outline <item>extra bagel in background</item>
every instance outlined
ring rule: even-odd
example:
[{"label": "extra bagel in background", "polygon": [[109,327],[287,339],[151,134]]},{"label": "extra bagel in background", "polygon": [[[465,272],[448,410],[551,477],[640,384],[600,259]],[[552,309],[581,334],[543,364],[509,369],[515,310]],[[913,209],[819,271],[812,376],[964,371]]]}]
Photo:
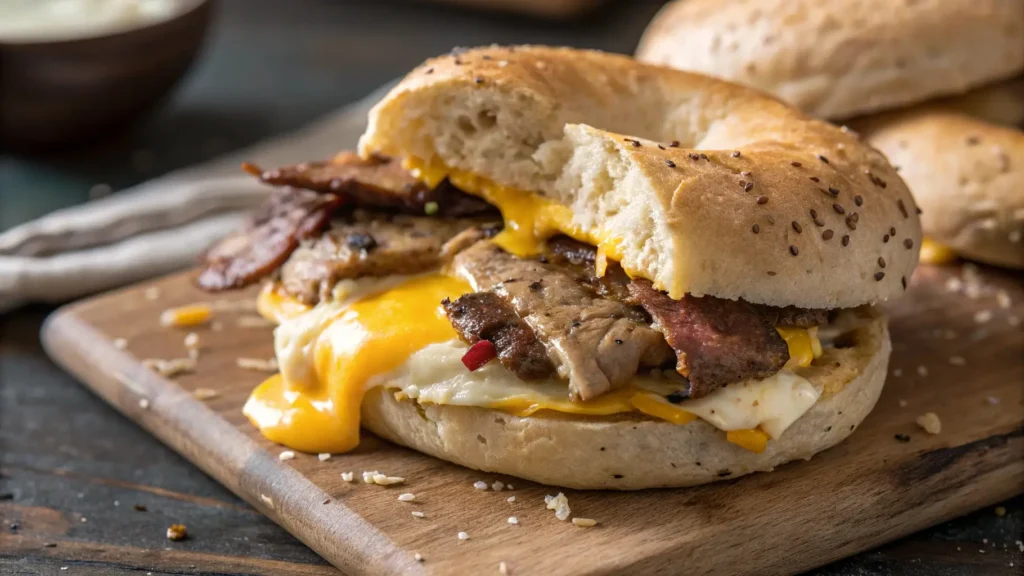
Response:
[{"label": "extra bagel in background", "polygon": [[997,125],[963,113],[953,105],[923,105],[870,118],[853,124],[869,143],[887,155],[891,162],[901,167],[901,175],[912,189],[923,212],[921,219],[926,241],[922,251],[922,260],[931,263],[942,264],[957,255],[994,265],[1024,269],[1024,133],[1018,127]]},{"label": "extra bagel in background", "polygon": [[1024,12],[1020,0],[768,0],[725,2],[717,0],[678,0],[665,6],[650,24],[636,52],[640,60],[716,76],[765,90],[816,116],[831,119],[842,119],[916,103],[938,97],[963,93],[975,87],[1019,74],[1024,68]]},{"label": "extra bagel in background", "polygon": [[884,383],[891,348],[884,314],[876,304],[902,294],[917,261],[921,237],[916,204],[892,166],[854,134],[808,116],[756,90],[607,53],[523,45],[462,50],[428,61],[413,71],[374,108],[356,154],[269,171],[247,168],[265,182],[282,187],[245,232],[214,249],[199,284],[211,290],[269,280],[258,301],[260,312],[277,323],[275,349],[281,372],[254,390],[244,411],[265,436],[292,448],[312,452],[345,452],[358,445],[360,425],[392,441],[465,466],[573,488],[628,489],[694,485],[760,471],[815,454],[845,439],[872,409]]}]

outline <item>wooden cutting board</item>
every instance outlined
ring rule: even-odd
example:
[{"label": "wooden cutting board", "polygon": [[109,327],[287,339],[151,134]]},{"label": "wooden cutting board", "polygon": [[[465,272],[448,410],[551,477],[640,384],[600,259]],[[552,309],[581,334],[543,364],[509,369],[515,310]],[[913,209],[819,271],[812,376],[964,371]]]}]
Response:
[{"label": "wooden cutting board", "polygon": [[[253,312],[216,312],[215,323],[197,329],[202,348],[197,371],[168,380],[142,367],[141,359],[185,356],[184,330],[160,327],[159,314],[168,307],[219,299],[194,289],[186,273],[72,304],[53,314],[42,333],[49,354],[111,404],[345,571],[354,574],[496,574],[503,561],[511,574],[607,573],[767,574],[803,571],[1010,497],[1024,490],[1024,336],[1018,320],[1024,317],[1024,277],[985,269],[968,285],[975,298],[949,289],[965,274],[960,267],[919,269],[906,298],[890,308],[894,346],[889,381],[875,410],[849,440],[809,461],[792,463],[774,471],[698,488],[627,493],[566,491],[574,515],[598,519],[598,527],[582,528],[557,520],[542,500],[559,489],[461,468],[379,440],[366,432],[358,450],[322,462],[313,454],[280,461],[281,448],[263,439],[240,412],[248,392],[267,375],[236,366],[237,357],[271,358],[271,329],[240,326]],[[358,482],[360,471],[375,470],[408,478],[406,485],[384,487]],[[930,411],[941,417],[942,433],[930,436],[914,423],[917,416]],[[514,485],[514,491],[475,490],[473,482],[499,480]],[[218,396],[200,401],[192,393],[198,388],[216,389]],[[232,300],[251,303],[254,291],[229,295]],[[413,504],[396,501],[403,491],[417,494]],[[343,471],[355,471],[357,482],[342,482]],[[125,350],[114,345],[119,337],[128,341]],[[460,530],[471,538],[460,542]]]}]

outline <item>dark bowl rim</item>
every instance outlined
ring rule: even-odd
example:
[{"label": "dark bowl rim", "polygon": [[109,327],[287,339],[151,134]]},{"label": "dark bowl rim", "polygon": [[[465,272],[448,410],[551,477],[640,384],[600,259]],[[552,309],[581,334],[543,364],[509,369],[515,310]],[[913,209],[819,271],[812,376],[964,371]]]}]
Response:
[{"label": "dark bowl rim", "polygon": [[16,42],[6,42],[0,39],[0,49],[28,49],[50,47],[74,46],[96,41],[114,39],[152,30],[173,23],[190,15],[212,4],[215,0],[180,0],[186,7],[184,11],[174,14],[169,18],[156,21],[146,25],[115,30],[109,33],[85,37],[36,41]]}]

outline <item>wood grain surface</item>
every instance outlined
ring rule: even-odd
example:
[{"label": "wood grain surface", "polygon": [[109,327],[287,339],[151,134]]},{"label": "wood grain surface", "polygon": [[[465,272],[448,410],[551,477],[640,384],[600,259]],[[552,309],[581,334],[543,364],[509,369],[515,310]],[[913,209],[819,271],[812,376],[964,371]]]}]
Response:
[{"label": "wood grain surface", "polygon": [[[821,565],[1020,493],[1024,487],[1024,338],[1018,320],[1024,316],[1024,295],[1020,276],[984,269],[973,297],[949,290],[961,268],[919,269],[907,297],[891,308],[894,349],[889,380],[877,407],[851,439],[808,462],[791,463],[772,472],[693,489],[625,493],[565,491],[575,515],[598,519],[599,526],[585,530],[559,521],[543,506],[543,496],[559,490],[460,468],[378,440],[367,433],[357,451],[321,462],[314,454],[280,462],[280,448],[264,440],[239,412],[249,390],[266,375],[236,367],[236,357],[269,357],[272,353],[270,328],[241,328],[237,319],[252,312],[218,313],[219,331],[208,326],[197,330],[203,347],[197,372],[168,380],[141,367],[141,358],[184,356],[184,330],[162,328],[157,318],[166,307],[214,299],[192,288],[187,275],[179,275],[68,306],[51,317],[42,334],[48,352],[98,394],[347,573],[494,573],[503,561],[514,574],[577,573],[654,573],[676,565],[691,574],[790,573]],[[406,485],[391,487],[342,482],[341,471],[377,470],[409,479]],[[913,422],[928,410],[941,417],[942,433],[929,435]],[[499,494],[471,487],[476,480],[512,482],[516,490]],[[197,387],[218,390],[218,396],[201,402],[191,394]],[[402,491],[418,494],[414,504],[395,500]],[[111,342],[125,337],[128,349],[120,350]],[[145,297],[153,285],[159,288],[160,298]],[[250,292],[231,295],[231,299],[252,299]],[[457,532],[466,531],[471,539],[459,542]],[[507,524],[508,516],[517,516],[519,526]],[[424,511],[426,518],[413,518],[412,510]]]}]

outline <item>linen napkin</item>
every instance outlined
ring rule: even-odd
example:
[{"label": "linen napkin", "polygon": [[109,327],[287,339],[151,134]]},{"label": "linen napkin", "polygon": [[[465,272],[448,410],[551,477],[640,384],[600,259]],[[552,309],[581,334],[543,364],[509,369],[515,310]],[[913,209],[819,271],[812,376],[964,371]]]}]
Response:
[{"label": "linen napkin", "polygon": [[353,147],[364,130],[369,109],[386,92],[386,86],[295,133],[250,147],[199,165],[175,171],[116,194],[78,206],[59,210],[0,234],[0,313],[32,301],[60,302],[193,266],[202,252],[216,240],[243,224],[245,212],[265,200],[270,190],[239,170],[242,160],[270,167],[330,157],[342,149]]}]

